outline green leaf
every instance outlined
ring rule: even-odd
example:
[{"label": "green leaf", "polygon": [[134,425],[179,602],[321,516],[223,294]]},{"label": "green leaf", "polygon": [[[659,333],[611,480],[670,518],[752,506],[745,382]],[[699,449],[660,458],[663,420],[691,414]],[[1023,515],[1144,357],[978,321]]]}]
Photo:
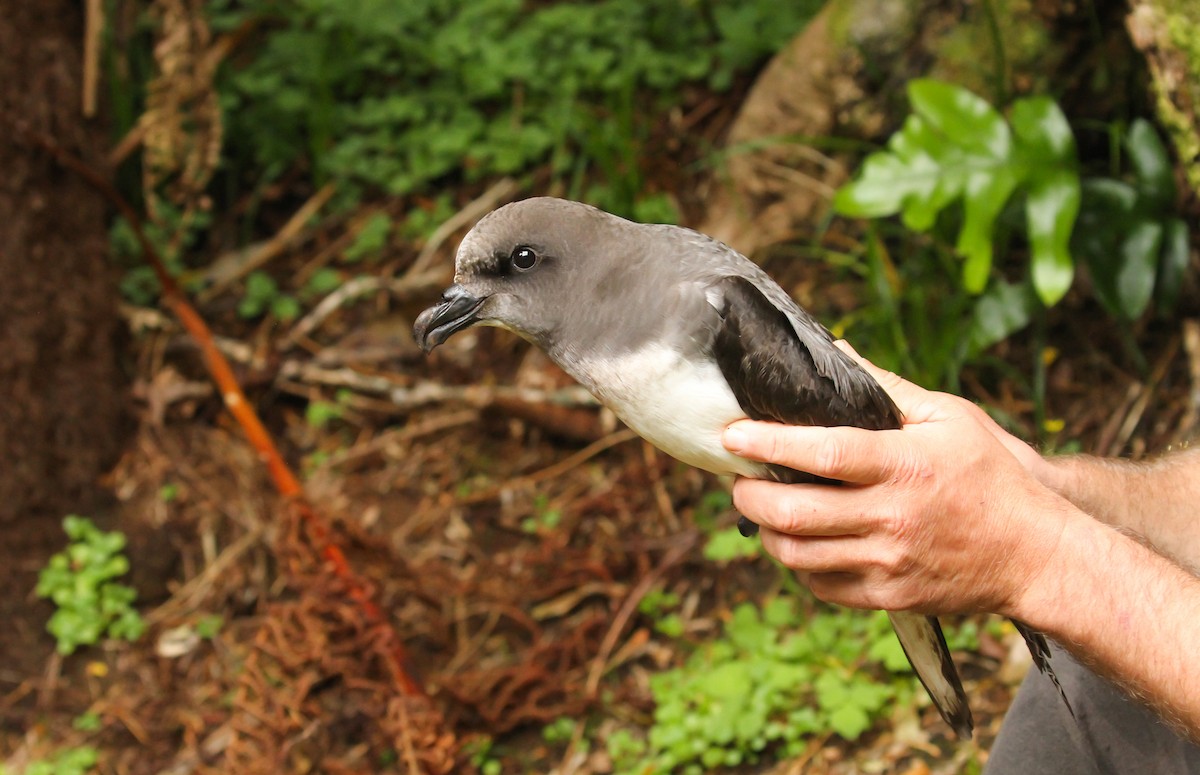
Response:
[{"label": "green leaf", "polygon": [[1035,160],[1042,162],[1055,162],[1073,167],[1076,158],[1075,139],[1066,118],[1057,104],[1050,97],[1041,96],[1017,100],[1013,107],[1010,119],[1020,151]]},{"label": "green leaf", "polygon": [[868,650],[868,657],[873,660],[882,663],[885,669],[893,673],[902,673],[911,672],[912,667],[897,637],[892,633],[875,640]]},{"label": "green leaf", "polygon": [[348,262],[357,262],[369,256],[376,255],[385,247],[393,226],[392,220],[386,212],[376,212],[365,221],[355,237],[354,241],[344,250],[342,256]]},{"label": "green leaf", "polygon": [[1031,252],[1033,286],[1039,297],[1047,307],[1053,306],[1065,295],[1073,280],[1074,264],[1069,248],[1069,241],[1080,204],[1080,182],[1077,174],[1071,171],[1061,170],[1034,181],[1026,199],[1026,214]]},{"label": "green leaf", "polygon": [[908,83],[908,93],[914,112],[930,123],[933,129],[944,137],[974,153],[988,156],[994,159],[1005,159],[1009,157],[1012,145],[1011,131],[1003,118],[986,100],[959,86],[931,79],[916,79]]},{"label": "green leaf", "polygon": [[278,294],[278,285],[272,276],[262,271],[254,271],[245,279],[245,297],[261,301],[266,301]]},{"label": "green leaf", "polygon": [[1000,281],[993,284],[985,294],[979,298],[973,312],[969,341],[974,353],[979,353],[1027,326],[1032,318],[1035,303],[1026,285]]},{"label": "green leaf", "polygon": [[829,713],[829,723],[831,728],[847,741],[855,741],[865,731],[870,728],[871,723],[868,713],[863,709],[855,705],[844,705]]},{"label": "green leaf", "polygon": [[207,614],[199,618],[194,625],[196,633],[200,638],[209,639],[215,638],[220,631],[224,624],[224,617],[220,614]]},{"label": "green leaf", "polygon": [[874,218],[888,216],[899,212],[912,184],[906,181],[911,169],[904,161],[887,152],[878,152],[867,157],[864,161],[858,179],[839,188],[834,197],[833,206],[836,212],[849,217]]},{"label": "green leaf", "polygon": [[1133,122],[1125,138],[1124,144],[1136,177],[1139,197],[1145,200],[1145,207],[1150,210],[1173,208],[1176,190],[1171,160],[1157,132],[1149,122],[1139,118]]},{"label": "green leaf", "polygon": [[956,248],[966,259],[963,270],[963,283],[968,293],[979,294],[986,288],[991,269],[993,256],[993,233],[996,219],[1020,181],[1014,167],[999,167],[987,172],[972,174],[968,179],[965,191],[965,213]]},{"label": "green leaf", "polygon": [[1158,300],[1159,313],[1165,314],[1173,308],[1177,301],[1190,260],[1188,229],[1183,219],[1173,218],[1165,221],[1159,269],[1155,287]]},{"label": "green leaf", "polygon": [[726,631],[730,639],[737,647],[750,652],[758,652],[762,650],[766,643],[773,641],[776,636],[776,630],[764,624],[761,619],[758,610],[753,604],[743,603],[736,607],[730,620],[726,627]]},{"label": "green leaf", "polygon": [[849,698],[848,688],[845,680],[832,670],[826,670],[819,675],[814,683],[818,705],[825,710],[832,710],[846,703]]},{"label": "green leaf", "polygon": [[740,559],[746,559],[761,556],[762,550],[760,541],[743,537],[735,526],[727,529],[714,532],[708,539],[703,550],[704,557],[708,560],[715,562],[727,562]]},{"label": "green leaf", "polygon": [[312,274],[305,285],[305,292],[310,295],[324,295],[338,288],[342,283],[342,277],[339,271],[330,267],[323,267]]},{"label": "green leaf", "polygon": [[680,615],[675,613],[671,613],[661,617],[656,620],[654,626],[656,631],[670,638],[678,638],[682,636],[685,630],[684,622]]},{"label": "green leaf", "polygon": [[288,322],[298,318],[302,310],[300,303],[292,295],[281,294],[271,301],[270,308],[273,315],[280,320],[284,322]]},{"label": "green leaf", "polygon": [[849,701],[854,705],[870,712],[879,711],[895,693],[891,686],[881,683],[877,683],[866,676],[861,674],[857,674],[852,677],[849,687]]},{"label": "green leaf", "polygon": [[1088,180],[1085,189],[1084,204],[1076,239],[1077,251],[1088,267],[1096,297],[1111,314],[1122,319],[1128,319],[1128,298],[1121,289],[1121,280],[1127,251],[1125,244],[1129,237],[1143,230],[1148,220],[1140,211],[1138,193],[1134,187],[1123,182],[1109,179]]},{"label": "green leaf", "polygon": [[1114,278],[1120,312],[1127,320],[1134,320],[1144,312],[1150,301],[1158,268],[1158,260],[1163,238],[1163,228],[1161,223],[1148,220],[1140,220],[1126,233],[1117,250],[1118,267]]},{"label": "green leaf", "polygon": [[781,628],[790,626],[797,623],[797,608],[795,599],[791,596],[776,596],[765,602],[762,609],[762,618],[765,623],[774,628]]}]

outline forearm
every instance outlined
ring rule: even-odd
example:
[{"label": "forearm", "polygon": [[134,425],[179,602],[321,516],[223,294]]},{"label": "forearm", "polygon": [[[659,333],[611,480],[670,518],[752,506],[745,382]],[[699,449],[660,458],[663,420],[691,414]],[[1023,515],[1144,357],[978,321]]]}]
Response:
[{"label": "forearm", "polygon": [[1195,664],[1195,644],[1200,641],[1200,580],[1131,539],[1063,505],[1064,530],[1057,549],[1036,580],[1006,613],[1046,633],[1102,675],[1108,676],[1130,693],[1143,699],[1193,738],[1200,738],[1200,673]]},{"label": "forearm", "polygon": [[1147,463],[1083,456],[1048,458],[1040,479],[1085,512],[1107,523],[1138,534],[1158,550],[1194,571],[1200,568],[1200,449],[1169,454]]}]

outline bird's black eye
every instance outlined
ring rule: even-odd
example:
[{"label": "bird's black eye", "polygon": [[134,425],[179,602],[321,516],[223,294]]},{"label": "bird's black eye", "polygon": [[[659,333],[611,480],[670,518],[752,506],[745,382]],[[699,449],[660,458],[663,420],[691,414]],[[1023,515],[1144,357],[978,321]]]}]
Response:
[{"label": "bird's black eye", "polygon": [[518,246],[511,252],[510,259],[513,267],[523,271],[531,269],[538,263],[538,255],[533,249],[527,246]]}]

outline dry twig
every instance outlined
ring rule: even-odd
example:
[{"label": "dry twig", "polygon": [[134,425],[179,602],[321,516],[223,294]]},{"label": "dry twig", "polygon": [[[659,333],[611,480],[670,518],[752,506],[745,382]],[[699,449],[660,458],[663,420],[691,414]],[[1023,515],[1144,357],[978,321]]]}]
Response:
[{"label": "dry twig", "polygon": [[198,301],[202,304],[212,300],[231,285],[251,272],[261,267],[280,254],[297,241],[310,219],[314,217],[335,193],[334,185],[330,182],[317,191],[300,207],[277,233],[267,241],[230,255],[221,257],[213,263],[208,274],[213,283],[198,296]]},{"label": "dry twig", "polygon": [[343,284],[327,296],[309,313],[297,322],[277,347],[281,351],[289,349],[299,341],[314,332],[325,320],[349,301],[384,289],[399,300],[426,293],[445,283],[446,273],[440,269],[416,275],[409,274],[399,279],[391,279],[368,276],[358,277]]},{"label": "dry twig", "polygon": [[634,430],[624,429],[599,440],[568,457],[552,465],[530,474],[516,477],[501,485],[496,486],[457,499],[458,504],[465,505],[489,501],[501,495],[504,491],[532,485],[542,481],[555,478],[578,466],[607,449],[638,437]]},{"label": "dry twig", "polygon": [[698,535],[694,530],[677,536],[673,544],[656,567],[644,576],[631,591],[614,618],[592,662],[585,686],[586,696],[593,699],[597,694],[600,680],[607,671],[608,662],[620,636],[642,600],[669,568],[680,562],[696,543]]},{"label": "dry twig", "polygon": [[422,274],[428,269],[441,246],[452,234],[481,217],[511,196],[518,188],[516,182],[510,178],[504,178],[493,185],[480,196],[473,200],[453,216],[440,225],[431,236],[406,273],[405,278]]}]

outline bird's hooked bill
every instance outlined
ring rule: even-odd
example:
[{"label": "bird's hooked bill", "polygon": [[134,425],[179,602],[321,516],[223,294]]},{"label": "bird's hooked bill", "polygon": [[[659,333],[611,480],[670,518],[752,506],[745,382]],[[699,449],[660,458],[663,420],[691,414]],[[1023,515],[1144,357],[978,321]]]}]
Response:
[{"label": "bird's hooked bill", "polygon": [[487,297],[477,297],[458,284],[453,284],[444,291],[441,302],[425,310],[419,315],[414,324],[414,339],[426,354],[447,340],[452,334],[477,322],[476,314]]}]

